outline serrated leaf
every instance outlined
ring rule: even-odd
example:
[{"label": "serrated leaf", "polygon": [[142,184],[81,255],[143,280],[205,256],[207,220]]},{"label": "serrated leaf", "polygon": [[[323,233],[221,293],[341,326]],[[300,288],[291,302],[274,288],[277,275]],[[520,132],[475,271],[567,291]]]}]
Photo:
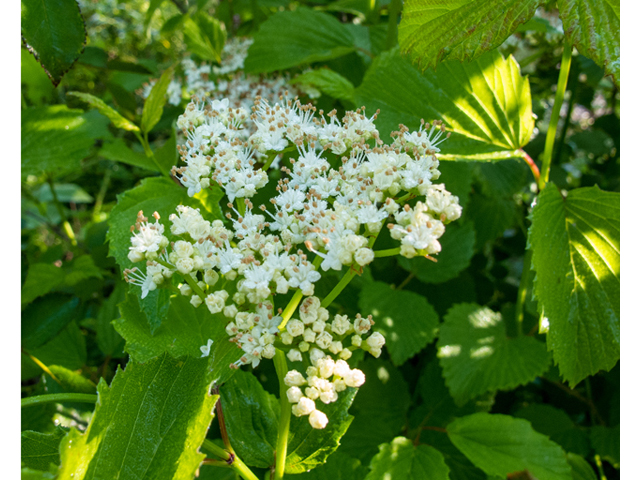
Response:
[{"label": "serrated leaf", "polygon": [[398,124],[402,123],[411,129],[418,129],[421,117],[427,121],[442,119],[452,136],[438,147],[442,150],[440,157],[444,159],[495,160],[520,157],[519,149],[528,143],[533,131],[534,123],[532,115],[529,81],[521,76],[517,62],[511,56],[505,59],[497,52],[490,52],[467,64],[452,61],[441,64],[436,72],[429,70],[421,73],[407,60],[401,57],[397,48],[379,55],[368,70],[362,83],[356,90],[356,105],[364,105],[371,111],[380,110],[376,124],[383,137],[398,129]]},{"label": "serrated leaf", "polygon": [[395,365],[401,365],[420,351],[435,338],[439,322],[439,317],[433,308],[424,297],[409,291],[400,291],[392,289],[388,284],[380,282],[373,282],[365,285],[360,294],[359,306],[363,315],[372,315],[376,325],[375,329],[385,337],[386,341],[385,345]]},{"label": "serrated leaf", "polygon": [[596,453],[613,465],[614,467],[619,468],[620,466],[620,426],[614,428],[610,428],[602,426],[595,426],[591,428],[590,437],[591,443]]},{"label": "serrated leaf", "polygon": [[586,460],[582,457],[578,455],[571,453],[567,453],[567,460],[571,468],[572,480],[598,480],[592,468]]},{"label": "serrated leaf", "polygon": [[34,431],[23,431],[21,434],[21,462],[23,466],[36,470],[49,471],[49,464],[60,465],[60,460],[59,447],[61,439],[67,434],[67,429],[58,426],[52,434],[46,434]]},{"label": "serrated leaf", "polygon": [[159,171],[158,168],[152,160],[143,153],[132,151],[126,144],[123,139],[117,138],[112,141],[103,143],[102,147],[99,152],[100,155],[109,160],[123,163],[153,171]]},{"label": "serrated leaf", "polygon": [[226,41],[226,32],[222,23],[215,18],[203,12],[198,12],[192,17],[184,16],[183,25],[184,38],[190,52],[199,56],[203,60],[220,63],[222,50]]},{"label": "serrated leaf", "polygon": [[400,257],[397,262],[405,269],[415,274],[420,281],[428,284],[445,282],[454,278],[469,266],[473,255],[475,240],[475,233],[472,223],[466,223],[461,226],[453,222],[452,224],[447,225],[445,234],[439,239],[443,250],[436,257],[437,263],[422,257],[415,257],[411,259]]},{"label": "serrated leaf", "polygon": [[[127,292],[125,301],[119,306],[122,317],[112,322],[116,330],[126,341],[125,349],[137,362],[146,362],[166,352],[176,358],[185,355],[196,358],[200,358],[202,354],[200,347],[207,344],[209,339],[213,340],[216,347],[219,343],[229,344],[229,338],[224,329],[227,323],[226,318],[220,314],[212,315],[204,305],[197,309],[190,304],[188,297],[180,296],[172,297],[166,317],[152,335],[146,317],[142,313],[135,295]],[[231,343],[236,356],[233,361],[237,360],[243,352]],[[223,365],[227,370],[231,362],[227,362]]]},{"label": "serrated leaf", "polygon": [[443,455],[434,448],[426,445],[414,445],[412,441],[404,437],[397,437],[391,443],[379,445],[380,451],[372,460],[370,466],[371,471],[364,480],[385,480],[398,477],[410,480],[449,480],[449,468],[445,463]]},{"label": "serrated leaf", "polygon": [[55,88],[52,84],[49,78],[39,63],[27,49],[21,48],[21,72],[20,79],[22,90],[27,100],[34,106],[40,106],[49,103]]},{"label": "serrated leaf", "polygon": [[[130,228],[136,222],[137,214],[141,209],[150,218],[155,210],[160,214],[160,221],[165,227],[165,233],[170,235],[170,223],[168,219],[169,215],[175,212],[178,205],[186,205],[198,209],[201,205],[197,199],[188,196],[186,189],[180,187],[168,178],[153,177],[144,179],[140,185],[118,196],[118,203],[111,212],[109,219],[109,231],[107,236],[109,241],[109,254],[114,257],[121,268],[130,268],[134,265],[127,257],[129,251],[131,235]],[[213,219],[206,210],[200,210],[205,218]]]},{"label": "serrated leaf", "polygon": [[329,456],[338,448],[341,439],[349,427],[354,418],[348,411],[359,389],[349,387],[339,394],[337,401],[326,405],[321,402],[316,401],[316,408],[326,414],[329,424],[323,429],[315,429],[310,425],[308,416],[297,417],[291,416],[285,471],[286,474],[300,473],[310,470],[324,463]]},{"label": "serrated leaf", "polygon": [[359,460],[344,454],[339,451],[335,451],[327,460],[324,464],[319,466],[308,472],[297,475],[285,475],[284,480],[291,480],[300,479],[303,480],[363,480],[367,474],[368,469],[362,465]]},{"label": "serrated leaf", "polygon": [[339,73],[327,68],[322,68],[306,72],[292,79],[289,83],[293,85],[300,84],[317,88],[323,93],[328,95],[334,98],[346,101],[352,104],[355,102],[355,90],[353,84]]},{"label": "serrated leaf", "polygon": [[101,99],[90,94],[78,92],[68,92],[67,95],[75,96],[85,102],[91,107],[95,109],[108,118],[115,127],[121,129],[128,131],[136,132],[140,131],[139,127],[120,115],[118,112],[109,106]]},{"label": "serrated leaf", "polygon": [[199,465],[205,456],[198,451],[213,417],[212,410],[218,397],[209,394],[209,383],[206,378],[207,361],[203,359],[175,359],[168,355],[164,355],[143,365],[131,360],[124,371],[118,371],[109,388],[103,380],[98,387],[99,400],[86,432],[82,434],[73,428],[63,440],[65,448],[61,449],[61,465],[58,478],[72,480],[106,478],[144,478],[182,480],[192,480]]},{"label": "serrated leaf", "polygon": [[565,411],[556,408],[546,404],[537,404],[533,403],[515,412],[514,417],[523,418],[531,422],[533,428],[540,433],[549,436],[550,439],[561,446],[567,452],[572,452],[585,456],[589,454],[589,441],[587,435],[584,430],[577,427]]},{"label": "serrated leaf", "polygon": [[290,68],[298,65],[324,61],[339,57],[353,52],[355,39],[349,28],[330,15],[303,7],[299,7],[294,11],[279,12],[271,16],[263,23],[254,38],[254,42],[249,49],[245,64],[245,70],[249,73],[270,72]]},{"label": "serrated leaf", "polygon": [[151,131],[161,118],[163,109],[166,102],[166,92],[173,74],[173,69],[169,68],[163,73],[158,81],[154,85],[144,104],[141,122],[141,129],[145,134]]},{"label": "serrated leaf", "polygon": [[74,319],[79,313],[79,299],[70,297],[65,295],[53,294],[40,299],[27,307],[22,313],[21,318],[21,344],[23,348],[30,349],[40,347],[52,339]]},{"label": "serrated leaf", "polygon": [[248,465],[263,468],[269,468],[274,463],[278,432],[278,424],[280,413],[280,406],[276,397],[266,392],[255,376],[249,372],[238,371],[230,380],[220,387],[220,399],[225,417],[225,423],[232,446],[244,463]]},{"label": "serrated leaf", "polygon": [[582,54],[594,60],[598,65],[603,66],[607,74],[611,75],[619,87],[620,80],[620,0],[558,0],[559,14],[568,39]]},{"label": "serrated leaf", "polygon": [[399,435],[405,423],[407,411],[411,402],[408,387],[401,374],[392,364],[388,362],[369,358],[357,366],[365,373],[366,380],[364,385],[360,387],[358,395],[351,409],[355,419],[342,441],[341,451],[361,460],[366,465],[377,452],[379,444],[389,442],[394,438]]},{"label": "serrated leaf", "polygon": [[407,0],[404,4],[402,18],[398,28],[398,36],[400,47],[403,53],[408,53],[421,69],[434,68],[444,59],[452,60],[471,61],[485,52],[497,48],[515,31],[517,27],[530,19],[539,5],[544,3],[540,0],[494,0],[490,1],[478,0]]},{"label": "serrated leaf", "polygon": [[530,337],[507,338],[505,325],[500,314],[476,304],[457,304],[448,311],[441,326],[437,346],[443,374],[452,396],[458,405],[463,405],[469,400],[481,394],[501,390],[508,390],[532,381],[548,369],[550,358],[543,344]]},{"label": "serrated leaf", "polygon": [[602,369],[609,370],[618,362],[620,350],[620,194],[601,191],[597,186],[572,190],[565,198],[551,182],[539,195],[532,214],[532,224],[529,231],[529,241],[533,251],[532,264],[536,274],[534,289],[538,304],[549,321],[547,343],[562,374],[572,388],[580,381]]},{"label": "serrated leaf", "polygon": [[86,31],[85,26],[78,3],[74,0],[21,0],[21,28],[23,42],[40,62],[50,78],[55,87],[59,84],[63,76],[72,66],[83,51],[86,41]]},{"label": "serrated leaf", "polygon": [[477,466],[489,475],[504,477],[510,473],[526,470],[540,480],[571,480],[571,471],[564,454],[560,447],[545,436],[534,431],[527,421],[505,415],[481,413],[477,413],[456,420],[447,426],[447,433],[453,444],[461,451]]},{"label": "serrated leaf", "polygon": [[89,113],[83,114],[82,110],[70,110],[64,104],[51,106],[23,109],[21,113],[21,175],[24,179],[28,174],[39,175],[44,172],[58,176],[78,168],[81,160],[89,155],[96,139],[105,137],[109,133],[104,129],[106,122],[97,121]]}]

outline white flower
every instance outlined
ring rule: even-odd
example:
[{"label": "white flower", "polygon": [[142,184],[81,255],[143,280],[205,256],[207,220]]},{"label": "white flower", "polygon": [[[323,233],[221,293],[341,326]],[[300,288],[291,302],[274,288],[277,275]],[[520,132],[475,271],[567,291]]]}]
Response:
[{"label": "white flower", "polygon": [[328,423],[328,419],[326,415],[319,410],[315,410],[310,413],[309,417],[309,421],[312,427],[316,429],[324,429]]},{"label": "white flower", "polygon": [[284,381],[285,385],[290,386],[300,386],[306,383],[306,381],[300,372],[296,370],[292,370],[287,372],[285,376]]},{"label": "white flower", "polygon": [[202,353],[201,358],[209,356],[211,347],[213,343],[213,341],[212,339],[208,339],[207,344],[203,346],[200,347],[200,349]]},{"label": "white flower", "polygon": [[365,375],[361,370],[357,369],[352,369],[347,375],[343,377],[344,381],[347,386],[357,388],[363,385],[365,381]]},{"label": "white flower", "polygon": [[302,398],[303,394],[300,388],[296,386],[293,386],[288,389],[286,393],[287,395],[288,401],[291,403],[298,403],[301,398]]},{"label": "white flower", "polygon": [[300,351],[296,349],[291,349],[287,354],[287,358],[292,362],[302,361],[302,356]]}]

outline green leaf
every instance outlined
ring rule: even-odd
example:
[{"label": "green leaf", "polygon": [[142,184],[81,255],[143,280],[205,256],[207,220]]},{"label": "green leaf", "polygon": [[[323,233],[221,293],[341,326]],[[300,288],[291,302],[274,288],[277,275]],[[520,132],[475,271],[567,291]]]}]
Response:
[{"label": "green leaf", "polygon": [[59,84],[63,76],[71,67],[81,54],[86,42],[86,31],[85,26],[78,3],[74,0],[21,0],[21,26],[23,42],[40,62],[50,78],[55,87]]},{"label": "green leaf", "polygon": [[139,127],[120,115],[118,112],[109,106],[101,99],[90,94],[78,92],[68,92],[67,95],[74,96],[87,103],[90,107],[94,108],[109,119],[116,128],[122,129],[127,131],[138,132],[140,131]]},{"label": "green leaf", "polygon": [[119,162],[153,171],[159,172],[158,168],[152,160],[143,153],[132,151],[126,144],[123,139],[117,138],[112,141],[103,143],[102,147],[99,152],[100,155],[109,160]]},{"label": "green leaf", "polygon": [[323,464],[330,455],[338,448],[341,439],[349,427],[354,418],[348,411],[358,390],[350,387],[340,393],[337,401],[326,405],[320,402],[316,402],[316,407],[327,415],[329,424],[323,429],[315,429],[310,425],[308,416],[297,417],[292,416],[290,426],[287,450],[285,473],[291,474],[305,472]]},{"label": "green leaf", "polygon": [[394,290],[388,284],[380,282],[371,282],[364,286],[360,294],[359,306],[363,315],[372,315],[376,325],[375,329],[386,338],[386,347],[390,354],[392,362],[396,365],[401,365],[420,351],[435,338],[439,322],[438,315],[424,297],[412,292]]},{"label": "green leaf", "polygon": [[[155,156],[158,163],[163,171],[170,171],[173,166],[177,165],[179,161],[177,149],[176,134],[175,128],[171,128],[171,133],[162,146],[155,151]],[[199,193],[210,191],[207,189],[202,189]]]},{"label": "green leaf", "polygon": [[568,40],[584,55],[594,60],[598,65],[603,66],[607,74],[611,75],[619,87],[620,81],[620,0],[558,0],[558,6],[559,12]]},{"label": "green leaf", "polygon": [[451,442],[448,436],[439,431],[428,430],[424,429],[420,434],[420,442],[431,446],[437,449],[443,456],[447,465],[450,469],[449,476],[451,480],[487,480],[487,476],[484,472],[473,465]]},{"label": "green leaf", "polygon": [[539,5],[544,3],[540,0],[494,0],[490,1],[478,0],[407,0],[404,4],[401,23],[398,28],[398,36],[400,47],[403,53],[409,53],[413,61],[417,63],[421,69],[434,68],[444,59],[470,61],[475,59],[483,53],[498,47],[515,31],[517,27],[530,19]]},{"label": "green leaf", "polygon": [[[56,183],[53,187],[59,202],[64,203],[72,203],[80,204],[93,203],[95,199],[79,186],[75,184],[69,183],[60,184]],[[53,202],[53,195],[50,187],[48,184],[44,184],[32,193],[40,202]]]},{"label": "green leaf", "polygon": [[363,480],[367,474],[368,469],[362,465],[358,459],[353,458],[336,450],[327,460],[324,464],[319,466],[308,472],[303,473],[299,475],[285,475],[284,480],[294,480],[298,479],[305,480]]},{"label": "green leaf", "polygon": [[53,473],[43,471],[35,470],[28,468],[21,468],[21,477],[20,475],[21,480],[55,480],[57,476]]},{"label": "green leaf", "polygon": [[64,282],[64,273],[62,269],[52,264],[37,263],[30,266],[27,273],[27,277],[21,291],[21,303],[23,307],[30,303],[37,298],[48,293]]},{"label": "green leaf", "polygon": [[79,298],[70,298],[65,295],[53,294],[45,297],[35,302],[22,312],[21,332],[22,330],[21,344],[23,348],[30,349],[36,348],[46,343],[52,339],[71,321],[79,315]]},{"label": "green leaf", "polygon": [[[441,161],[438,168],[441,173],[441,178],[446,184],[446,189],[454,195],[458,196],[459,204],[464,208],[467,204],[473,179],[472,172],[474,164],[467,162]],[[491,165],[499,165],[505,162],[499,162]]]},{"label": "green leaf", "polygon": [[57,365],[65,367],[71,370],[78,369],[85,365],[87,359],[86,344],[85,338],[80,329],[75,321],[70,321],[53,339],[41,346],[35,348],[27,349],[29,353],[46,365]]},{"label": "green leaf", "polygon": [[276,397],[266,392],[256,377],[250,372],[238,371],[230,380],[220,387],[220,399],[225,417],[225,423],[232,446],[241,459],[248,465],[263,468],[267,468],[274,464],[274,453],[276,449],[280,408],[279,403]]},{"label": "green leaf", "polygon": [[506,230],[515,225],[518,219],[518,209],[514,201],[510,199],[490,197],[480,194],[473,194],[466,210],[467,218],[478,219],[474,224],[474,228],[476,235],[476,243],[480,251],[482,251],[487,242],[493,242],[496,238],[501,237]]},{"label": "green leaf", "polygon": [[573,452],[580,455],[588,456],[590,448],[589,440],[584,429],[576,426],[573,421],[566,412],[546,404],[537,404],[533,403],[515,412],[514,417],[523,418],[531,422],[533,428],[540,433],[549,436],[550,439],[561,446],[567,452]]},{"label": "green leaf", "polygon": [[[141,209],[149,218],[156,210],[160,215],[160,221],[165,227],[165,233],[170,234],[170,223],[168,219],[169,215],[175,212],[178,205],[186,205],[198,209],[201,205],[197,199],[188,196],[186,189],[179,186],[168,178],[152,177],[143,180],[140,185],[117,196],[118,202],[111,212],[109,219],[109,231],[107,236],[109,241],[109,254],[114,257],[121,268],[130,268],[134,265],[127,257],[129,251],[131,235],[130,227],[136,223],[137,214]],[[201,209],[202,216],[213,219],[206,210]]]},{"label": "green leaf", "polygon": [[572,480],[598,480],[592,468],[586,460],[582,457],[578,455],[571,453],[567,453],[567,460],[571,468]]},{"label": "green leaf", "polygon": [[169,67],[162,75],[152,88],[150,93],[144,104],[141,122],[141,129],[145,134],[151,131],[161,118],[163,109],[166,102],[166,92],[173,74],[173,69]]},{"label": "green leaf", "polygon": [[55,380],[47,374],[45,375],[47,387],[47,393],[79,393],[96,394],[96,385],[90,380],[78,373],[57,365],[50,365],[49,369],[56,378]]},{"label": "green leaf", "polygon": [[98,346],[104,355],[114,358],[120,358],[124,356],[124,340],[116,331],[111,322],[121,317],[117,306],[125,299],[125,286],[123,282],[118,282],[115,288],[109,297],[103,303],[97,315],[96,330],[96,338]]},{"label": "green leaf", "polygon": [[396,130],[401,123],[412,129],[418,129],[421,117],[426,120],[442,119],[452,134],[450,138],[440,145],[442,159],[487,160],[497,160],[518,157],[522,155],[518,150],[529,142],[534,126],[531,107],[531,98],[528,80],[520,75],[519,66],[511,56],[505,59],[497,52],[490,52],[467,64],[454,61],[441,64],[436,71],[429,70],[421,73],[407,60],[401,57],[397,48],[379,55],[368,70],[362,83],[356,90],[356,104],[365,106],[372,111],[381,109],[376,124],[383,137]]},{"label": "green leaf", "polygon": [[490,163],[483,163],[479,162],[474,164],[476,177],[481,186],[482,193],[487,196],[498,198],[511,198],[525,187],[529,170],[524,161],[520,160],[505,160],[500,162]]},{"label": "green leaf", "polygon": [[572,387],[585,378],[603,369],[608,371],[618,362],[620,351],[620,194],[601,191],[597,186],[572,190],[565,198],[553,184],[548,184],[538,197],[532,216],[529,239],[533,251],[532,264],[536,274],[534,289],[539,308],[549,320],[547,343],[562,374]]},{"label": "green leaf", "polygon": [[470,265],[471,259],[475,242],[475,233],[472,224],[468,222],[461,226],[456,223],[447,225],[446,231],[440,240],[442,251],[436,257],[437,263],[422,257],[416,257],[409,259],[400,256],[397,261],[404,269],[414,273],[419,280],[428,284],[445,282],[454,278]]},{"label": "green leaf", "polygon": [[620,466],[620,426],[614,428],[610,428],[602,426],[595,426],[591,428],[590,437],[592,445],[596,453],[613,465],[614,467],[619,468]]},{"label": "green leaf", "polygon": [[45,171],[57,176],[78,169],[81,160],[90,154],[96,139],[105,137],[109,133],[104,128],[103,122],[95,122],[96,118],[79,110],[70,110],[64,104],[51,106],[23,109],[21,113],[21,162],[22,168],[21,175],[24,180],[28,174],[38,175]]},{"label": "green leaf", "polygon": [[371,472],[367,475],[366,480],[385,480],[398,477],[409,480],[449,480],[449,468],[445,463],[443,455],[434,448],[426,445],[420,445],[414,446],[412,441],[404,437],[397,437],[391,443],[379,445],[380,452],[372,459],[370,466]]},{"label": "green leaf", "polygon": [[218,397],[209,394],[209,383],[206,378],[207,361],[203,359],[175,359],[167,354],[142,365],[131,360],[124,371],[118,371],[109,388],[103,380],[98,386],[99,401],[86,432],[82,434],[73,428],[63,441],[66,448],[61,449],[61,464],[58,479],[145,478],[181,480],[192,480],[200,463],[206,457],[197,450],[204,439],[213,415],[212,410]]},{"label": "green leaf", "polygon": [[462,405],[471,399],[483,393],[512,389],[519,385],[526,384],[545,372],[549,368],[550,357],[546,351],[543,344],[530,337],[507,338],[505,325],[500,314],[476,304],[457,304],[449,310],[441,326],[437,346],[444,377],[452,395],[458,405]]},{"label": "green leaf", "polygon": [[102,271],[95,264],[92,257],[89,255],[80,255],[74,259],[72,265],[66,268],[65,269],[64,286],[72,286],[90,278],[96,278],[103,279]]},{"label": "green leaf", "polygon": [[226,32],[222,23],[215,18],[203,12],[198,12],[190,18],[185,16],[183,29],[185,41],[190,52],[198,56],[203,60],[207,61],[220,63],[222,50],[226,41]]},{"label": "green leaf", "polygon": [[317,88],[323,93],[337,99],[343,100],[351,103],[355,103],[355,90],[353,84],[339,73],[327,68],[312,70],[304,73],[292,79],[289,83],[293,85],[300,84]]},{"label": "green leaf", "polygon": [[37,470],[48,471],[50,464],[59,465],[60,461],[59,447],[61,439],[66,435],[68,429],[58,426],[52,434],[45,434],[33,431],[23,431],[21,434],[21,462],[23,466]]},{"label": "green leaf", "polygon": [[245,64],[245,71],[249,73],[269,72],[286,69],[299,65],[325,61],[345,55],[355,50],[353,35],[349,28],[330,15],[304,7],[300,7],[293,11],[279,12],[269,17],[261,26],[254,38],[254,42],[249,49]]},{"label": "green leaf", "polygon": [[164,0],[150,0],[148,8],[145,14],[144,27],[144,32],[148,33],[149,26],[153,16],[156,10],[160,7]]},{"label": "green leaf", "polygon": [[127,341],[125,349],[137,362],[146,362],[166,352],[175,357],[186,355],[197,358],[201,357],[200,347],[207,344],[209,339],[214,341],[211,351],[211,366],[209,374],[211,381],[216,380],[220,384],[231,376],[229,365],[240,358],[242,351],[229,341],[229,335],[225,332],[226,320],[221,314],[212,315],[203,305],[196,310],[185,296],[172,297],[166,318],[152,335],[146,319],[140,310],[137,298],[131,294],[127,294],[125,302],[119,305],[122,317],[112,322],[116,330]]},{"label": "green leaf", "polygon": [[49,103],[54,93],[54,87],[43,69],[37,60],[26,49],[21,48],[21,81],[22,91],[28,101],[35,106],[39,106]]},{"label": "green leaf", "polygon": [[357,366],[365,373],[366,382],[359,390],[358,395],[350,411],[355,418],[349,430],[343,439],[340,451],[359,459],[365,464],[377,453],[379,444],[389,442],[394,438],[399,435],[405,424],[407,410],[411,402],[408,386],[404,380],[401,373],[389,362],[369,358]]},{"label": "green leaf", "polygon": [[527,421],[505,415],[481,413],[477,413],[456,420],[447,427],[447,432],[453,444],[459,449],[477,466],[489,475],[504,477],[510,473],[525,470],[540,480],[571,480],[571,472],[564,453],[560,447],[545,436],[534,431]]}]

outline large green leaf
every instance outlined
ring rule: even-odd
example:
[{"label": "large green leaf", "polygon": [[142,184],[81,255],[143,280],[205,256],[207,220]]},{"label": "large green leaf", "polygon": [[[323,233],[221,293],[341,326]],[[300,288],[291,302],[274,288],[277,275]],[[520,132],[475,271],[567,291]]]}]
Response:
[{"label": "large green leaf", "polygon": [[99,400],[87,431],[83,434],[73,428],[63,441],[66,448],[61,448],[61,464],[58,480],[121,478],[191,480],[205,455],[198,451],[213,417],[213,408],[218,397],[209,394],[209,383],[206,378],[207,361],[203,359],[175,359],[168,355],[164,355],[143,365],[131,360],[124,371],[118,371],[109,388],[103,380],[98,387]]},{"label": "large green leaf", "polygon": [[440,240],[442,251],[436,257],[437,263],[422,257],[415,257],[411,259],[400,257],[397,262],[405,269],[415,274],[420,281],[428,284],[445,282],[452,279],[469,266],[473,255],[475,240],[475,232],[472,224],[468,222],[461,226],[455,223],[448,225],[444,234]]},{"label": "large green leaf", "polygon": [[580,381],[602,369],[609,370],[618,362],[620,350],[620,194],[601,191],[597,186],[572,190],[565,197],[551,182],[541,193],[533,210],[529,239],[533,253],[532,262],[536,275],[534,286],[539,308],[549,322],[547,343],[562,374],[572,387]]},{"label": "large green leaf", "polygon": [[362,83],[356,90],[356,104],[365,106],[372,111],[381,109],[376,124],[383,136],[397,129],[400,122],[413,130],[419,127],[421,118],[426,120],[441,119],[452,133],[451,137],[439,147],[443,152],[440,156],[445,159],[496,160],[522,156],[519,149],[528,143],[533,131],[534,123],[532,115],[529,81],[520,75],[519,67],[513,57],[503,58],[497,51],[489,52],[468,64],[452,61],[441,64],[436,71],[428,70],[421,74],[408,60],[400,56],[398,48],[380,54],[369,69]]},{"label": "large green leaf", "polygon": [[400,434],[406,420],[406,414],[411,401],[407,384],[404,380],[401,373],[389,362],[369,358],[357,366],[365,373],[366,381],[360,389],[351,411],[355,418],[351,426],[342,441],[341,451],[361,460],[365,465],[376,454],[381,443],[389,442]]},{"label": "large green leaf", "polygon": [[364,285],[360,295],[359,306],[363,315],[372,315],[376,325],[375,329],[385,337],[386,341],[385,345],[395,365],[401,365],[420,351],[435,338],[439,322],[438,315],[424,297],[412,292],[394,290],[388,284],[380,282],[372,282]]},{"label": "large green leaf", "polygon": [[24,179],[28,174],[38,175],[45,171],[57,176],[78,169],[81,160],[89,155],[96,139],[109,136],[106,119],[101,120],[100,115],[83,114],[81,110],[70,110],[64,105],[49,106],[25,109],[21,111],[21,174]]},{"label": "large green leaf", "polygon": [[152,130],[161,118],[164,106],[166,103],[166,93],[173,74],[173,69],[169,67],[162,75],[152,88],[150,93],[144,104],[141,122],[141,129],[145,134]]},{"label": "large green leaf", "polygon": [[571,480],[571,471],[564,453],[560,447],[545,436],[534,431],[527,421],[505,415],[477,413],[456,420],[447,427],[447,432],[454,445],[459,449],[477,466],[489,475],[504,477],[511,473],[526,470],[539,480]]},{"label": "large green leaf", "polygon": [[101,99],[90,94],[78,92],[68,92],[67,95],[74,96],[87,103],[90,107],[94,108],[109,119],[113,124],[117,128],[128,131],[139,132],[139,127],[120,115],[118,112],[109,106]]},{"label": "large green leaf", "polygon": [[445,463],[443,455],[435,448],[425,445],[414,445],[412,441],[404,437],[397,437],[391,443],[379,445],[380,451],[372,460],[370,465],[371,471],[367,476],[365,480],[386,480],[397,477],[409,480],[449,480],[449,468]]},{"label": "large green leaf", "polygon": [[308,472],[296,475],[285,475],[284,480],[363,480],[367,474],[368,469],[362,465],[359,460],[344,454],[339,451],[335,451],[327,460],[324,464],[319,466]]},{"label": "large green leaf", "polygon": [[584,55],[594,60],[598,65],[603,66],[607,74],[611,75],[618,86],[620,82],[620,0],[559,0],[558,5],[560,17],[563,23],[563,27],[570,42]]},{"label": "large green leaf", "polygon": [[528,21],[542,1],[536,0],[407,0],[404,4],[401,24],[398,28],[398,38],[402,52],[410,54],[413,61],[417,63],[421,69],[436,67],[443,59],[468,61],[473,60],[486,51],[496,48],[520,25]]},{"label": "large green leaf", "polygon": [[355,50],[354,44],[355,40],[351,30],[330,15],[304,7],[300,7],[293,11],[279,12],[269,17],[261,26],[254,38],[254,42],[249,49],[245,64],[245,70],[252,73],[263,72],[268,72],[290,68],[298,65],[324,61],[345,55]]},{"label": "large green leaf", "polygon": [[86,40],[86,28],[78,4],[75,0],[21,0],[21,25],[23,42],[40,62],[55,86],[59,84],[63,76],[71,67],[83,51]]},{"label": "large green leaf", "polygon": [[549,366],[550,358],[543,344],[530,337],[507,338],[505,325],[500,314],[475,304],[457,304],[449,310],[441,327],[437,344],[444,377],[454,399],[460,405],[483,393],[512,389],[519,385],[526,384],[545,372]]},{"label": "large green leaf", "polygon": [[37,470],[48,471],[50,464],[60,465],[60,460],[59,447],[61,440],[66,434],[67,430],[58,426],[54,432],[50,434],[46,434],[33,431],[23,431],[21,434],[21,462],[23,466]]},{"label": "large green leaf", "polygon": [[278,424],[280,412],[280,406],[278,400],[272,395],[266,392],[256,377],[249,372],[239,371],[230,380],[220,387],[220,400],[223,408],[226,428],[233,448],[247,465],[263,468],[269,468],[274,462],[278,431]]},{"label": "large green leaf", "polygon": [[310,425],[308,416],[296,417],[292,415],[287,448],[287,454],[285,472],[291,474],[304,472],[323,464],[330,455],[338,448],[341,439],[349,427],[354,418],[348,411],[359,389],[353,388],[349,388],[340,393],[337,401],[326,405],[320,402],[316,402],[316,407],[327,415],[328,423],[324,429],[315,429]]}]

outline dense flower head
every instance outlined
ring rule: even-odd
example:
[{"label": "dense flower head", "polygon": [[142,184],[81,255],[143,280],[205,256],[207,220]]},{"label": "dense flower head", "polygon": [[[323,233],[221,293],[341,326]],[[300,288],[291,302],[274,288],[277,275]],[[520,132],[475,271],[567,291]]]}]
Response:
[{"label": "dense flower head", "polygon": [[[307,416],[313,428],[324,428],[329,420],[316,406],[336,402],[341,391],[363,385],[364,373],[347,365],[353,351],[360,348],[378,358],[386,339],[373,329],[373,318],[333,314],[314,293],[322,271],[348,269],[359,272],[376,258],[372,245],[386,224],[390,237],[400,242],[394,252],[406,257],[435,255],[442,249],[438,239],[445,233],[445,225],[461,216],[458,199],[435,181],[440,176],[436,154],[444,131],[439,123],[423,124],[416,133],[401,125],[391,145],[385,145],[374,124],[378,113],[369,116],[363,108],[347,113],[339,120],[335,111],[325,114],[311,105],[302,105],[296,97],[273,103],[257,96],[251,109],[234,106],[226,99],[194,98],[178,121],[187,141],[178,148],[184,165],[171,170],[192,196],[204,189],[221,188],[228,198],[223,219],[207,220],[198,209],[181,205],[168,218],[172,241],[165,237],[165,227],[157,220],[151,224],[140,211],[135,227],[129,257],[132,262],[147,261],[146,275],[136,268],[124,272],[128,281],[140,286],[144,295],[162,285],[165,279],[177,274],[184,280],[177,290],[196,308],[205,308],[226,326],[226,332],[242,353],[231,368],[247,365],[257,366],[262,359],[272,359],[280,349],[292,364],[311,365],[302,373],[292,369],[285,379],[294,416]],[[253,205],[258,193],[272,179],[275,194],[262,205]],[[284,302],[278,297],[295,291],[298,300],[284,309],[275,307]],[[276,160],[283,162],[281,168],[268,171]],[[203,345],[203,354],[211,349]]]}]

